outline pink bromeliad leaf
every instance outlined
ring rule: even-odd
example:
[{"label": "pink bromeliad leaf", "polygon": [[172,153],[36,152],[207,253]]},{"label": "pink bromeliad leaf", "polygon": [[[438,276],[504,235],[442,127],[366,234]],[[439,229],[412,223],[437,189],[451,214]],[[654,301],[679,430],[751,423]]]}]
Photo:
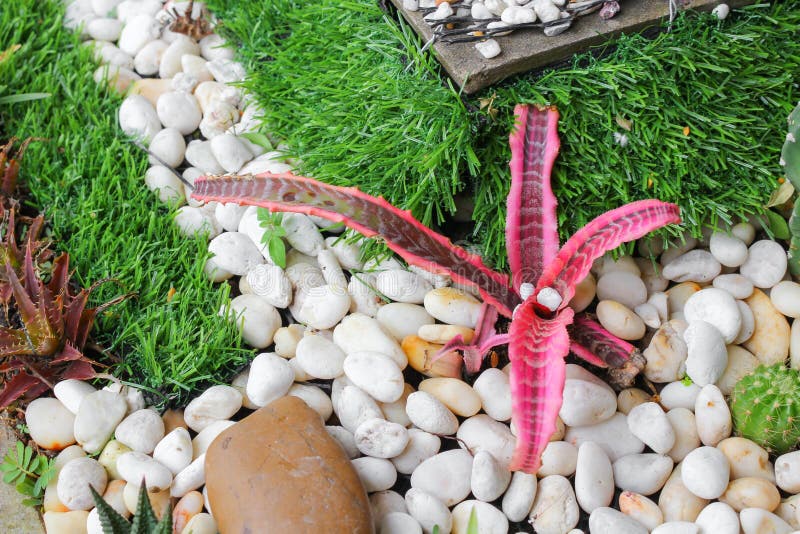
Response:
[{"label": "pink bromeliad leaf", "polygon": [[609,332],[587,314],[580,314],[574,317],[572,325],[568,328],[572,344],[571,351],[588,362],[599,367],[609,367],[616,368],[621,367],[627,362],[637,349],[631,344],[615,336]]},{"label": "pink bromeliad leaf", "polygon": [[509,285],[507,277],[486,267],[480,258],[454,245],[445,237],[431,230],[412,217],[410,213],[392,206],[382,198],[373,197],[356,189],[331,186],[309,178],[296,176],[289,173],[278,174],[264,173],[256,176],[240,177],[202,177],[196,181],[192,197],[198,200],[226,202],[261,206],[274,211],[297,212],[319,216],[335,222],[340,222],[368,237],[379,235],[391,249],[410,263],[436,273],[447,274],[457,281],[477,286],[485,302],[492,304],[502,313],[510,317],[520,298]]},{"label": "pink bromeliad leaf", "polygon": [[677,205],[654,200],[642,200],[617,208],[597,217],[572,236],[559,251],[556,257],[547,266],[536,287],[536,294],[544,287],[550,287],[556,290],[562,298],[561,310],[566,306],[574,295],[576,284],[585,278],[595,260],[625,242],[637,239],[654,230],[667,225],[681,223],[680,210]]},{"label": "pink bromeliad leaf", "polygon": [[547,264],[556,256],[559,244],[558,239],[556,209],[557,203],[550,184],[550,177],[554,162],[558,154],[560,143],[557,132],[558,110],[554,107],[543,108],[538,106],[518,105],[514,109],[518,128],[510,135],[511,161],[511,186],[507,202],[506,239],[513,286],[519,290],[520,284],[526,282],[535,285]]},{"label": "pink bromeliad leaf", "polygon": [[533,299],[529,299],[516,310],[510,329],[509,357],[511,361],[510,383],[512,400],[512,419],[517,431],[517,441],[510,469],[535,474],[541,465],[540,457],[556,428],[556,421],[562,402],[562,396],[565,379],[565,358],[569,351],[570,343],[567,325],[572,321],[573,313],[570,308],[564,309],[551,319],[540,316],[536,310],[537,306]]},{"label": "pink bromeliad leaf", "polygon": [[462,351],[465,365],[468,372],[473,374],[479,371],[485,355],[495,346],[507,344],[509,340],[509,334],[497,334],[495,326],[498,316],[497,310],[491,305],[483,304],[472,341],[468,344],[460,334],[456,336],[437,352],[433,359],[433,361],[455,350]]}]

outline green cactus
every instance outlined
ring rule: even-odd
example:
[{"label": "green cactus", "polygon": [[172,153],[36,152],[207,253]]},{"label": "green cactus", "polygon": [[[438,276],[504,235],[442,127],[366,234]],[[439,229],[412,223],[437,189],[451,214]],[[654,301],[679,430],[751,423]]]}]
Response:
[{"label": "green cactus", "polygon": [[785,142],[782,149],[780,164],[784,167],[786,177],[794,186],[796,190],[800,190],[800,102],[788,117],[788,129]]},{"label": "green cactus", "polygon": [[729,403],[734,425],[738,434],[759,444],[772,453],[782,454],[794,449],[800,441],[800,374],[797,370],[787,368],[781,364],[770,366],[759,366],[752,374],[742,377],[733,389]]},{"label": "green cactus", "polygon": [[789,229],[791,234],[791,238],[789,248],[789,268],[792,275],[796,277],[800,277],[800,197],[795,202],[793,211],[789,221]]}]

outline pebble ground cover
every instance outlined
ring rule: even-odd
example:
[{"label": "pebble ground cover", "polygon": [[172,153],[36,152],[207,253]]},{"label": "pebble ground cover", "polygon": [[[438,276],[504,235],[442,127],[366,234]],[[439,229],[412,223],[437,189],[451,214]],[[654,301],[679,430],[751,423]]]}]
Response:
[{"label": "pebble ground cover", "polygon": [[[81,47],[61,29],[54,5],[46,15],[20,4],[23,24],[2,23],[18,42],[41,16],[54,16],[53,34],[85,64],[72,85],[56,70],[60,85],[37,86],[31,71],[21,87],[71,96],[66,87],[87,87],[99,115],[89,115],[104,132],[105,151],[65,147],[84,156],[88,166],[71,175],[75,161],[44,144],[26,164],[29,169],[49,169],[53,158],[69,170],[29,176],[33,197],[41,180],[41,204],[56,215],[51,223],[69,248],[96,247],[96,260],[84,270],[98,277],[126,272],[127,262],[110,262],[130,249],[128,230],[96,230],[95,243],[85,243],[94,223],[67,220],[67,208],[79,216],[88,205],[115,220],[113,208],[124,203],[148,224],[142,254],[167,249],[173,254],[153,259],[155,268],[137,270],[129,283],[136,288],[155,273],[174,273],[154,294],[141,296],[142,313],[164,329],[186,319],[168,320],[164,308],[168,292],[193,272],[192,287],[206,312],[198,329],[216,341],[210,345],[181,329],[168,338],[135,336],[111,348],[133,347],[129,369],[163,391],[148,366],[168,367],[156,354],[172,351],[189,359],[197,349],[237,354],[238,359],[220,358],[196,376],[224,382],[194,391],[186,407],[161,414],[147,405],[160,399],[139,388],[68,381],[56,385],[55,396],[30,403],[25,419],[33,440],[44,449],[62,449],[55,462],[60,473],[47,487],[44,506],[47,532],[102,532],[86,483],[93,485],[120,513],[131,515],[140,481],[146,478],[157,511],[172,498],[176,532],[214,532],[228,510],[213,512],[207,498],[205,455],[212,441],[245,413],[286,395],[299,397],[322,417],[370,495],[374,526],[381,533],[466,532],[471,510],[477,511],[479,533],[508,532],[510,528],[542,533],[593,532],[790,532],[800,527],[796,506],[800,482],[800,452],[769,451],[749,439],[735,437],[726,397],[740,378],[757,367],[800,359],[799,287],[787,276],[785,248],[770,239],[757,219],[730,219],[731,227],[694,236],[687,233],[664,252],[659,241],[641,240],[637,257],[599,260],[573,301],[575,309],[593,307],[601,324],[618,337],[639,344],[646,358],[643,374],[659,392],[630,387],[616,393],[598,371],[569,364],[559,425],[537,475],[506,470],[515,443],[508,375],[500,368],[487,368],[465,382],[456,353],[431,363],[431,356],[456,334],[472,335],[482,306],[471,289],[391,259],[365,261],[358,252],[365,243],[337,239],[341,230],[297,213],[268,221],[253,207],[189,201],[170,219],[145,187],[174,207],[187,201],[189,189],[160,163],[172,163],[189,183],[202,173],[284,171],[298,164],[270,149],[284,137],[258,119],[268,107],[246,81],[244,92],[237,85],[249,71],[213,36],[197,41],[164,30],[160,1],[115,2],[116,16],[106,17],[110,3],[76,1],[67,6],[72,26],[83,19],[89,37],[117,43]],[[62,118],[76,133],[82,130],[74,110],[57,101],[7,121],[23,135],[40,135]],[[215,318],[218,311],[235,325],[246,344],[262,352],[235,378],[230,370],[250,358],[222,341],[227,321]],[[89,63],[90,48],[111,70],[111,86],[134,93],[121,103],[88,82],[92,70],[101,88],[110,73]],[[288,253],[282,268],[262,239],[272,224],[282,227]],[[117,121],[123,132],[142,135],[157,160],[145,171],[144,159],[117,130]],[[73,197],[43,185],[50,173],[71,181]],[[111,190],[124,187],[116,198],[81,183],[90,171]],[[131,314],[103,319],[126,333],[140,327]],[[753,209],[762,205],[774,184],[766,182],[751,190]],[[769,16],[786,22],[796,14],[779,6]],[[773,89],[793,96],[784,76],[778,76]],[[763,166],[776,169],[781,135],[775,135],[774,162]],[[767,22],[765,12],[754,11],[743,20]],[[568,123],[562,126],[562,141],[571,144]],[[788,115],[787,100],[780,100],[778,114]],[[119,237],[113,249],[100,235]],[[750,126],[766,135],[770,128],[753,122]],[[228,291],[238,295],[226,306]]]}]

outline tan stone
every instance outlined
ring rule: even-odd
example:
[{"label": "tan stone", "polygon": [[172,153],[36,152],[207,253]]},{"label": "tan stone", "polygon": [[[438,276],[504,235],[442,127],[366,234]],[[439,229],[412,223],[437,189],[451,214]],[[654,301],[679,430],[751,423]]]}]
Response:
[{"label": "tan stone", "polygon": [[318,415],[299,398],[288,396],[276,400],[221,433],[207,449],[205,468],[208,497],[220,532],[318,532],[350,534],[374,532],[367,495],[352,465],[340,446],[326,431]]},{"label": "tan stone", "polygon": [[158,98],[164,93],[172,90],[172,79],[146,78],[145,79],[137,80],[130,84],[128,95],[139,95],[144,96],[155,108],[157,103]]},{"label": "tan stone", "polygon": [[790,335],[790,326],[785,317],[775,308],[770,299],[764,292],[755,288],[753,294],[744,301],[752,310],[755,322],[755,330],[753,335],[742,345],[758,358],[760,362],[766,365],[771,365],[783,362],[787,359],[789,353]]},{"label": "tan stone", "polygon": [[435,356],[444,345],[431,343],[416,335],[410,335],[403,339],[401,346],[412,368],[429,377],[443,377],[460,378],[461,372],[462,356],[454,351],[448,353],[435,360]]},{"label": "tan stone", "polygon": [[184,428],[188,430],[188,426],[184,420],[183,409],[167,409],[162,416],[165,428],[165,435],[169,434],[173,430],[179,427]]},{"label": "tan stone", "polygon": [[763,478],[755,477],[742,477],[734,480],[730,482],[725,492],[718,500],[731,506],[735,511],[739,512],[746,508],[760,508],[769,511],[775,510],[781,502],[780,494],[775,484]]}]

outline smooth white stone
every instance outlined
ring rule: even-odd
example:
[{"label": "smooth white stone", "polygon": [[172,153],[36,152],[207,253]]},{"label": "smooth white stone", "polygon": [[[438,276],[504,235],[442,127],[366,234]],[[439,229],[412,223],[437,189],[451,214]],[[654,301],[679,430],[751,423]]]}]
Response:
[{"label": "smooth white stone", "polygon": [[405,369],[408,363],[406,356],[402,349],[396,340],[382,329],[378,321],[361,313],[355,313],[347,316],[335,327],[332,340],[347,354],[355,352],[368,351],[376,352],[390,356],[400,369]]},{"label": "smooth white stone", "polygon": [[770,298],[774,307],[783,314],[789,317],[796,318],[800,317],[800,284],[792,281],[781,281],[772,288],[770,292]]},{"label": "smooth white stone", "polygon": [[417,391],[408,396],[406,407],[406,411],[409,418],[415,426],[429,433],[447,435],[454,434],[458,429],[458,421],[453,413],[440,401],[434,396],[422,391]]},{"label": "smooth white stone", "polygon": [[422,529],[418,522],[411,516],[405,513],[399,512],[389,512],[383,516],[378,527],[381,534],[422,534]]},{"label": "smooth white stone", "polygon": [[433,325],[435,321],[422,306],[407,303],[393,302],[381,307],[378,311],[375,317],[382,327],[392,335],[397,341],[401,341],[409,335],[415,335],[423,325]]},{"label": "smooth white stone", "polygon": [[580,512],[572,486],[567,478],[557,475],[542,478],[539,482],[535,499],[529,516],[529,520],[535,531],[539,534],[562,534],[569,531],[577,525]]},{"label": "smooth white stone", "polygon": [[430,315],[443,323],[464,326],[472,328],[476,326],[482,305],[477,299],[462,290],[452,287],[445,287],[430,291],[425,295],[424,302],[425,308]]},{"label": "smooth white stone", "polygon": [[410,488],[405,495],[405,503],[409,514],[419,522],[425,532],[432,532],[434,527],[438,524],[439,530],[442,534],[446,534],[450,532],[452,528],[452,519],[451,512],[440,499],[424,491],[414,488]]},{"label": "smooth white stone", "polygon": [[742,325],[742,318],[734,298],[726,291],[716,288],[707,288],[694,293],[686,302],[683,312],[690,325],[694,321],[703,321],[714,326],[722,335],[726,343],[732,343],[739,333]]},{"label": "smooth white stone", "polygon": [[391,462],[385,459],[366,456],[352,460],[351,462],[357,474],[361,480],[367,492],[382,491],[387,490],[393,486],[397,478],[397,474]]},{"label": "smooth white stone", "polygon": [[481,373],[473,384],[473,388],[481,399],[483,409],[489,416],[498,421],[508,421],[511,417],[511,397],[509,377],[505,373],[498,369],[494,368],[489,368]]},{"label": "smooth white stone", "polygon": [[780,244],[770,240],[760,240],[750,245],[748,259],[740,268],[740,273],[751,281],[756,288],[771,288],[782,280],[787,269],[788,261],[786,252]]},{"label": "smooth white stone", "polygon": [[407,427],[411,426],[411,422],[406,412],[406,405],[408,396],[415,391],[413,387],[406,383],[404,386],[403,392],[399,399],[390,403],[378,403],[387,420],[401,425]]},{"label": "smooth white stone", "polygon": [[736,301],[736,303],[742,318],[742,325],[739,333],[733,343],[736,344],[740,344],[749,340],[755,332],[755,317],[751,308],[745,301]]},{"label": "smooth white stone", "polygon": [[191,94],[183,92],[171,91],[162,94],[158,99],[156,108],[159,119],[164,127],[177,129],[183,135],[188,135],[195,131],[199,125],[202,118],[202,113],[195,97]]},{"label": "smooth white stone", "polygon": [[699,447],[701,443],[697,430],[697,425],[695,416],[692,411],[686,408],[678,407],[668,411],[666,415],[674,431],[676,437],[674,446],[667,453],[676,463],[682,461],[688,453]]},{"label": "smooth white stone", "polygon": [[329,425],[325,427],[329,435],[342,447],[349,459],[354,459],[362,455],[356,445],[353,433],[341,426]]},{"label": "smooth white stone", "polygon": [[84,381],[73,379],[68,379],[56,383],[53,390],[55,396],[72,414],[77,414],[82,400],[88,395],[96,391],[92,385]]},{"label": "smooth white stone", "polygon": [[589,517],[589,524],[590,532],[598,534],[605,533],[612,534],[646,534],[649,532],[647,528],[633,518],[617,510],[607,507],[598,507],[592,511]]},{"label": "smooth white stone", "polygon": [[219,203],[216,205],[214,213],[217,220],[224,230],[229,231],[240,231],[239,226],[243,216],[248,207],[231,202],[229,203]]},{"label": "smooth white stone", "polygon": [[372,518],[375,525],[378,526],[385,515],[389,513],[396,512],[407,513],[406,500],[398,493],[391,490],[386,490],[373,493],[369,496],[370,507],[372,511]]},{"label": "smooth white stone", "polygon": [[713,502],[706,506],[696,518],[695,523],[700,529],[700,534],[739,534],[740,528],[738,514],[727,504],[720,502]]},{"label": "smooth white stone", "polygon": [[688,353],[685,366],[686,373],[696,385],[703,386],[713,384],[723,375],[728,363],[728,356],[724,338],[716,327],[702,320],[692,320],[683,335],[687,345]]},{"label": "smooth white stone", "polygon": [[150,142],[149,149],[154,155],[158,157],[161,161],[156,160],[151,156],[151,163],[156,164],[165,164],[174,168],[179,166],[183,161],[186,148],[186,144],[182,135],[176,128],[164,128],[155,135]]},{"label": "smooth white stone", "polygon": [[647,402],[633,408],[629,413],[627,421],[630,432],[642,441],[655,452],[661,454],[667,454],[675,443],[675,433],[662,408],[654,402]]},{"label": "smooth white stone", "polygon": [[95,18],[88,22],[85,29],[92,39],[104,41],[116,41],[120,36],[123,26],[122,22],[113,18]]},{"label": "smooth white stone", "polygon": [[503,495],[509,484],[511,479],[511,472],[503,466],[499,464],[492,454],[485,450],[481,450],[474,454],[471,476],[471,490],[474,497],[480,501],[489,502],[493,501]]},{"label": "smooth white stone", "polygon": [[584,511],[591,514],[597,508],[609,506],[613,499],[615,489],[612,464],[602,447],[592,442],[584,442],[578,450],[574,483],[577,502]]},{"label": "smooth white stone", "polygon": [[106,488],[108,479],[106,471],[96,460],[86,457],[79,457],[68,461],[61,469],[58,474],[57,491],[58,500],[70,510],[88,510],[94,507],[94,501],[90,491],[89,486],[93,487],[101,496]]},{"label": "smooth white stone", "polygon": [[141,140],[147,144],[162,128],[157,112],[150,102],[144,97],[140,95],[130,95],[122,103],[119,109],[118,118],[120,126],[124,133]]},{"label": "smooth white stone", "polygon": [[723,439],[731,436],[732,424],[730,411],[719,388],[711,384],[703,387],[697,398],[695,406],[695,413],[699,437],[704,445],[715,446]]},{"label": "smooth white stone", "polygon": [[274,353],[261,353],[252,361],[246,389],[247,395],[256,406],[262,407],[283,396],[288,392],[294,380],[294,372],[286,360]]},{"label": "smooth white stone", "polygon": [[438,453],[441,446],[441,441],[439,437],[435,435],[416,428],[412,428],[408,430],[408,442],[404,450],[400,454],[390,459],[398,472],[402,474],[411,474],[419,464]]},{"label": "smooth white stone", "polygon": [[617,407],[618,411],[626,415],[635,407],[651,400],[651,395],[643,390],[636,388],[626,388],[619,393],[617,397]]},{"label": "smooth white stone", "polygon": [[290,304],[292,297],[292,288],[290,280],[286,275],[283,269],[275,265],[267,264],[261,264],[249,270],[246,275],[247,282],[253,293],[262,297],[269,303],[277,308],[285,308]]},{"label": "smooth white stone", "polygon": [[403,452],[409,440],[407,429],[398,424],[387,421],[382,418],[372,418],[361,423],[356,429],[354,433],[355,444],[362,453],[369,456],[380,458],[394,458]]},{"label": "smooth white stone", "polygon": [[412,487],[426,492],[441,500],[448,507],[458,503],[465,499],[471,491],[470,482],[470,476],[472,469],[473,458],[468,451],[460,449],[452,449],[438,454],[422,462],[412,473],[410,482]]},{"label": "smooth white stone", "polygon": [[151,454],[156,446],[163,437],[165,430],[163,420],[154,410],[148,409],[140,409],[127,416],[117,427],[115,431],[115,436],[116,440],[134,451]]},{"label": "smooth white stone", "polygon": [[312,377],[323,379],[331,379],[344,374],[345,353],[331,341],[320,335],[311,334],[304,337],[297,343],[296,352],[296,357],[301,368]]},{"label": "smooth white stone", "polygon": [[584,380],[567,378],[564,385],[562,405],[558,414],[567,426],[582,426],[595,424],[606,420],[613,416],[617,409],[616,395],[611,387],[604,383],[592,382]]},{"label": "smooth white stone", "polygon": [[192,461],[193,453],[192,441],[190,436],[188,430],[182,427],[177,427],[165,436],[156,446],[153,453],[153,458],[166,467],[171,471],[173,475],[176,475],[189,465]]},{"label": "smooth white stone", "polygon": [[690,410],[694,410],[696,399],[702,388],[695,383],[685,383],[682,381],[676,381],[668,384],[660,391],[659,395],[661,404],[665,409],[670,410],[676,408],[685,408]]},{"label": "smooth white stone", "polygon": [[486,39],[488,40],[476,42],[474,46],[479,53],[486,59],[491,59],[497,56],[501,53],[501,49],[499,43],[494,39]]},{"label": "smooth white stone", "polygon": [[[346,316],[351,304],[349,296],[343,288],[326,284],[306,289],[298,288],[295,292],[292,303],[289,308],[292,314],[297,321],[317,330],[324,330],[334,327]],[[287,275],[291,280],[292,268],[288,268]]]},{"label": "smooth white stone", "polygon": [[208,62],[207,67],[216,81],[223,83],[239,82],[245,79],[246,73],[243,66],[238,62],[223,58],[217,58]]},{"label": "smooth white stone", "polygon": [[650,534],[699,534],[699,527],[692,522],[684,521],[672,521],[664,523],[653,530]]},{"label": "smooth white stone", "polygon": [[263,257],[247,236],[238,232],[225,232],[211,240],[208,248],[210,252],[214,254],[215,263],[223,269],[236,275],[245,275],[247,272],[264,263]]},{"label": "smooth white stone", "polygon": [[205,453],[201,453],[194,461],[175,476],[170,491],[170,496],[179,498],[184,496],[188,493],[201,487],[205,481]]},{"label": "smooth white stone", "polygon": [[253,158],[253,154],[238,137],[228,134],[216,135],[210,142],[210,146],[212,153],[221,166],[226,172],[235,173],[239,171],[244,164]]},{"label": "smooth white stone", "polygon": [[163,53],[158,73],[160,78],[165,79],[170,79],[180,72],[182,68],[181,59],[184,54],[193,54],[195,55],[199,53],[199,47],[194,40],[184,35],[180,35],[173,41]]},{"label": "smooth white stone", "polygon": [[197,434],[192,441],[193,454],[193,458],[196,459],[206,452],[211,443],[225,430],[236,423],[233,421],[216,421]]},{"label": "smooth white stone", "polygon": [[147,14],[142,14],[133,17],[127,21],[120,34],[118,45],[121,50],[129,55],[134,56],[149,42],[158,38],[161,32],[161,26],[153,17]]},{"label": "smooth white stone", "polygon": [[717,232],[711,235],[709,247],[711,253],[723,266],[732,267],[737,267],[743,264],[748,258],[748,252],[747,245],[738,237],[721,232]]},{"label": "smooth white stone", "polygon": [[731,471],[731,480],[747,477],[763,478],[772,482],[776,482],[775,470],[769,459],[769,455],[766,450],[751,440],[740,437],[729,437],[718,443],[717,448],[725,455],[729,462]]},{"label": "smooth white stone", "polygon": [[212,34],[202,38],[199,42],[200,49],[203,57],[210,61],[217,59],[233,59],[234,55],[233,49],[226,46],[226,42],[222,37],[217,34]]},{"label": "smooth white stone", "polygon": [[210,141],[193,140],[186,145],[185,158],[187,162],[204,173],[212,175],[218,175],[224,173],[224,170],[214,156],[211,150]]},{"label": "smooth white stone", "polygon": [[265,348],[272,343],[274,334],[281,325],[281,318],[277,310],[261,297],[254,295],[239,295],[230,302],[229,316],[233,321],[235,317],[236,325],[246,343],[255,348]]},{"label": "smooth white stone", "polygon": [[115,429],[125,416],[128,407],[124,397],[115,393],[100,390],[87,395],[81,403],[74,422],[74,435],[76,440],[83,448],[87,452],[91,454],[99,452],[112,436]]},{"label": "smooth white stone", "polygon": [[713,287],[724,290],[731,294],[735,299],[747,299],[753,292],[754,287],[751,281],[747,278],[739,274],[734,273],[730,274],[723,274],[716,277],[713,282]]},{"label": "smooth white stone", "polygon": [[723,374],[716,383],[723,395],[728,395],[732,392],[735,385],[742,377],[753,372],[760,362],[754,355],[745,349],[737,345],[730,345],[727,347],[728,355],[728,365]]},{"label": "smooth white stone", "polygon": [[746,534],[789,534],[795,530],[785,521],[776,515],[766,510],[758,508],[745,508],[739,513],[742,530]]},{"label": "smooth white stone", "polygon": [[119,456],[117,460],[117,468],[120,474],[128,483],[138,486],[144,481],[149,491],[157,492],[169,488],[173,480],[173,476],[170,470],[151,457],[146,454],[138,452],[128,452]]},{"label": "smooth white stone", "polygon": [[693,250],[676,258],[664,266],[662,274],[666,279],[676,282],[683,282],[692,281],[702,283],[711,281],[721,272],[721,265],[708,251],[702,250]]},{"label": "smooth white stone", "polygon": [[467,447],[474,454],[481,450],[485,450],[491,453],[497,461],[506,467],[510,464],[516,442],[516,438],[511,432],[508,426],[495,420],[484,414],[478,414],[463,421],[458,430],[457,435],[460,447]]},{"label": "smooth white stone", "polygon": [[578,450],[573,444],[563,441],[550,441],[545,448],[541,456],[541,466],[537,473],[541,477],[553,475],[559,475],[569,477],[575,473],[577,461]]},{"label": "smooth white stone", "polygon": [[508,532],[508,521],[502,512],[489,503],[473,500],[467,500],[454,507],[452,513],[452,534],[470,534],[469,525],[470,517],[474,510],[478,525],[477,534],[504,534]]},{"label": "smooth white stone", "polygon": [[512,476],[511,482],[502,500],[502,509],[507,518],[513,522],[519,522],[529,515],[537,492],[537,476],[519,471],[515,471]]},{"label": "smooth white stone", "polygon": [[135,54],[133,62],[136,72],[143,76],[151,76],[158,73],[159,68],[163,54],[167,49],[169,45],[163,39],[157,39],[146,44]]},{"label": "smooth white stone", "polygon": [[800,493],[800,451],[794,451],[779,456],[775,461],[775,476],[778,487],[790,494],[796,494]]},{"label": "smooth white stone", "polygon": [[358,427],[366,420],[374,418],[382,418],[383,414],[377,404],[370,396],[355,386],[346,386],[340,393],[338,398],[334,402],[334,409],[339,419],[342,426],[351,432],[355,432]]},{"label": "smooth white stone", "polygon": [[703,446],[687,454],[682,463],[682,480],[687,489],[699,497],[706,499],[716,499],[724,493],[730,479],[730,467],[726,456],[715,447]]},{"label": "smooth white stone", "polygon": [[641,304],[645,303],[647,299],[647,289],[640,277],[635,274],[625,271],[610,271],[600,277],[597,282],[597,298],[600,300],[614,300],[632,309]]},{"label": "smooth white stone", "polygon": [[200,395],[189,402],[184,411],[184,420],[189,428],[198,433],[215,421],[229,419],[242,407],[242,396],[240,392],[231,386],[223,385],[215,385],[207,389]]},{"label": "smooth white stone", "polygon": [[670,320],[658,329],[643,353],[646,363],[644,371],[645,377],[654,382],[662,383],[667,382],[673,382],[681,378],[688,353],[688,348],[683,338],[684,333],[687,326],[684,321],[676,320]]},{"label": "smooth white stone", "polygon": [[183,204],[185,197],[183,184],[177,176],[168,168],[160,165],[154,165],[147,170],[144,179],[145,183],[150,190],[157,193],[158,197],[161,202]]},{"label": "smooth white stone", "polygon": [[623,456],[640,453],[644,450],[644,443],[631,433],[628,427],[626,415],[618,412],[604,422],[593,425],[578,427],[568,427],[564,439],[579,448],[584,442],[593,441],[602,447],[613,463]]},{"label": "smooth white stone", "polygon": [[25,421],[31,438],[40,447],[51,450],[60,450],[76,442],[74,431],[75,416],[59,400],[54,398],[41,397],[33,400],[29,403],[25,413]]},{"label": "smooth white stone", "polygon": [[651,495],[662,488],[672,472],[673,462],[670,457],[652,453],[632,454],[618,459],[613,464],[614,479],[617,486],[622,490],[631,491],[645,495]]},{"label": "smooth white stone", "polygon": [[406,270],[396,270],[395,269],[378,272],[375,284],[377,290],[393,301],[406,303],[417,304],[423,303],[426,294],[433,289],[432,285],[426,280],[417,274]]},{"label": "smooth white stone", "polygon": [[375,290],[374,286],[376,275],[369,273],[362,273],[358,274],[353,274],[348,284],[347,290],[351,299],[350,313],[372,317],[376,316],[377,312],[385,303]]}]

